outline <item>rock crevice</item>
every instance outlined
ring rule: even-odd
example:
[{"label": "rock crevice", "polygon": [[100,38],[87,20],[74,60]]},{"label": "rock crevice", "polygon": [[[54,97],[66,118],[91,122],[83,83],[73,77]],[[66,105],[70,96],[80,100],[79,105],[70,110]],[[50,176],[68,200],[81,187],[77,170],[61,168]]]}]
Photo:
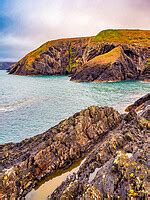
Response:
[{"label": "rock crevice", "polygon": [[59,169],[63,169],[68,167],[78,159],[86,155],[85,160],[76,173],[66,179],[52,194],[48,199],[68,199],[72,197],[74,199],[96,199],[113,198],[130,199],[130,197],[134,197],[138,199],[147,199],[148,195],[147,193],[148,153],[148,131],[150,126],[148,110],[150,99],[149,94],[138,100],[131,106],[126,109],[129,113],[121,115],[113,108],[92,106],[75,114],[71,117],[61,122],[56,126],[41,134],[25,140],[19,143],[10,143],[0,146],[2,158],[1,162],[2,174],[2,195],[4,199],[23,198],[43,178],[55,172]]}]

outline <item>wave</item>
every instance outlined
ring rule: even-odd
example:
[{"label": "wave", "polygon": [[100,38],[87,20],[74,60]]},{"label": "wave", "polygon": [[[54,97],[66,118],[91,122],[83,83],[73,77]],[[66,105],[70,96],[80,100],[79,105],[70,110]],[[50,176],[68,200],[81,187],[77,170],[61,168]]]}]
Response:
[{"label": "wave", "polygon": [[31,99],[23,99],[25,100],[18,101],[12,104],[4,105],[0,105],[0,112],[5,112],[12,111],[27,104],[31,102]]}]

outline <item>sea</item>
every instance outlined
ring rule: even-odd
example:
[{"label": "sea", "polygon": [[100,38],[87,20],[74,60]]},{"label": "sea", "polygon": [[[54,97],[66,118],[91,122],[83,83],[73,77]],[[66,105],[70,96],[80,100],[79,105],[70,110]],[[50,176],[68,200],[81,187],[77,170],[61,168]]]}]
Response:
[{"label": "sea", "polygon": [[139,81],[127,81],[111,83],[96,83],[86,82],[82,83],[72,82],[68,76],[25,76],[9,75],[5,70],[1,70],[0,73],[0,144],[12,142],[18,142],[26,138],[28,138],[41,133],[47,130],[75,113],[92,105],[113,107],[123,114],[125,108],[136,100],[149,92],[150,92],[150,83]]}]

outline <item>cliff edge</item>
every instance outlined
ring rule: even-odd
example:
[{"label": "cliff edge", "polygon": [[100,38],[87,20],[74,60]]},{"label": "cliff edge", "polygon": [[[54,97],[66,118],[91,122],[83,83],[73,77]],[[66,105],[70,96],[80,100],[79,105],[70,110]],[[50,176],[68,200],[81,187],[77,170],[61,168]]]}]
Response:
[{"label": "cliff edge", "polygon": [[[15,64],[11,68],[9,73],[19,75],[56,75],[74,74],[74,69],[82,68],[87,62],[99,55],[104,54],[110,51],[114,48],[120,45],[124,51],[125,55],[129,57],[136,67],[137,71],[137,79],[144,80],[149,80],[149,63],[150,55],[149,51],[150,45],[150,30],[124,30],[105,30],[96,35],[91,37],[77,38],[63,39],[51,41],[47,42],[35,50],[28,54]],[[135,77],[133,75],[133,80]]]}]

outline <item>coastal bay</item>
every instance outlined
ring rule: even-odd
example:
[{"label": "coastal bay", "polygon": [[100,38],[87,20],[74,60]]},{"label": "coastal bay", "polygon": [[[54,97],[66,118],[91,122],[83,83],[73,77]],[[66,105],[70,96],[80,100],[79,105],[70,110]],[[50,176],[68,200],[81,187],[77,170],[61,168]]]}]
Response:
[{"label": "coastal bay", "polygon": [[78,83],[69,81],[69,77],[65,76],[16,76],[8,75],[6,71],[0,71],[0,133],[1,131],[0,139],[0,143],[17,142],[35,135],[44,131],[55,125],[65,118],[67,118],[75,113],[92,105],[105,106],[111,106],[118,110],[119,112],[123,112],[127,105],[149,92],[150,88],[150,84],[145,82],[139,81],[125,81],[114,83]]}]

